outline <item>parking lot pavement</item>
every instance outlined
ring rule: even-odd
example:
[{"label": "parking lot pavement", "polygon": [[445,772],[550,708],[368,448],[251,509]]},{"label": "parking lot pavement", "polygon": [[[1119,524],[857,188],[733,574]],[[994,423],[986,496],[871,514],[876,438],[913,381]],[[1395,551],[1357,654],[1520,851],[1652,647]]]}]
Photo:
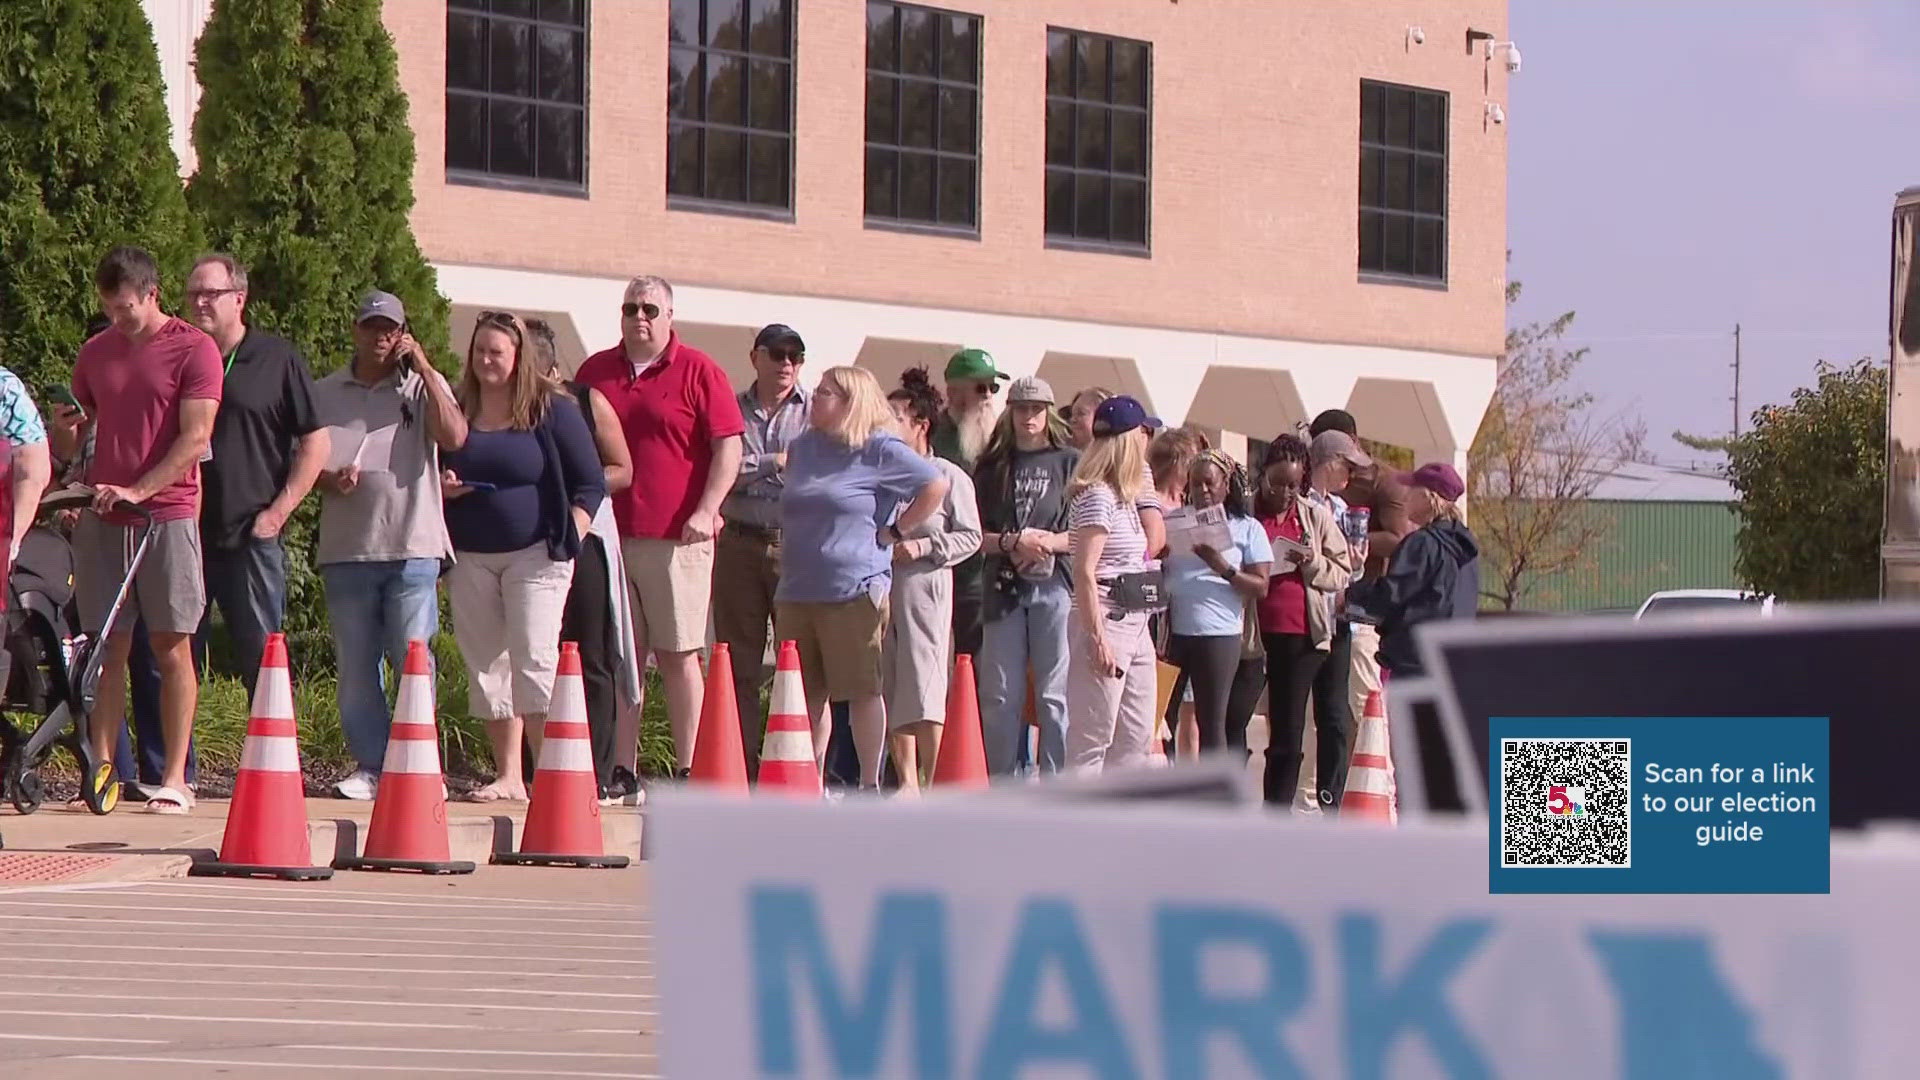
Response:
[{"label": "parking lot pavement", "polygon": [[462,877],[337,873],[331,882],[286,883],[203,880],[0,889],[0,951],[9,975],[0,986],[0,1073],[62,1080],[117,1075],[169,1078],[285,1076],[643,1078],[655,1075],[656,992],[644,898],[644,870],[483,869]]}]

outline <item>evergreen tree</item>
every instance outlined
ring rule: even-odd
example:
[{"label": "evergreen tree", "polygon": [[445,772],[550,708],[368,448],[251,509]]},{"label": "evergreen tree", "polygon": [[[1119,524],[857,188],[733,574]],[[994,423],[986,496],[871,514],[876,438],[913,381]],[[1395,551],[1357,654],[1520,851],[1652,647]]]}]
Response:
[{"label": "evergreen tree", "polygon": [[212,245],[241,259],[249,271],[248,322],[290,338],[320,374],[350,357],[352,316],[363,293],[375,287],[393,292],[405,303],[413,333],[446,373],[457,371],[447,340],[448,306],[411,232],[413,144],[407,101],[399,86],[396,54],[376,0],[216,0],[195,50],[202,95],[192,134],[199,162],[186,194]]},{"label": "evergreen tree", "polygon": [[98,260],[115,244],[133,242],[153,252],[162,270],[162,303],[174,310],[195,239],[171,145],[164,84],[150,25],[138,0],[8,0],[0,5],[0,361],[20,375],[32,391],[67,380],[88,319],[99,309],[92,276]]}]

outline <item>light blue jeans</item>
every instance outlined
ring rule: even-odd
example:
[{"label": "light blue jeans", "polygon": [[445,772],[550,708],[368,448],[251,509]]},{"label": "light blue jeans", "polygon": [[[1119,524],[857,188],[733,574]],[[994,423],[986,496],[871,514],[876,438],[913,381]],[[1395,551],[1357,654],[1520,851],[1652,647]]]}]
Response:
[{"label": "light blue jeans", "polygon": [[411,639],[430,643],[439,623],[437,584],[441,563],[434,558],[389,561],[337,563],[321,566],[338,670],[338,702],[341,724],[349,750],[360,767],[377,775],[383,766],[391,720],[386,688],[388,671],[398,673],[403,667]]},{"label": "light blue jeans", "polygon": [[977,665],[984,740],[989,773],[995,776],[1012,775],[1019,765],[1027,735],[1024,717],[1028,667],[1032,667],[1040,734],[1040,770],[1050,774],[1064,767],[1067,718],[1066,689],[1068,674],[1067,634],[1072,594],[1057,577],[1035,589],[1030,602],[984,624],[982,646]]}]

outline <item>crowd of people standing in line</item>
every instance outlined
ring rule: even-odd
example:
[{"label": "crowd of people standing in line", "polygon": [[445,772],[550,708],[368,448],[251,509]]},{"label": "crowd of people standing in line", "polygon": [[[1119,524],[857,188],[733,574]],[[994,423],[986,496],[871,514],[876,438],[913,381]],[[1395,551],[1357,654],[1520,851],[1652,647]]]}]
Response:
[{"label": "crowd of people standing in line", "polygon": [[[0,428],[9,439],[11,558],[49,481],[92,486],[93,507],[70,522],[82,625],[98,627],[128,566],[134,503],[152,513],[154,538],[107,646],[92,738],[155,813],[185,813],[195,800],[191,734],[208,620],[218,605],[246,670],[286,617],[285,522],[311,490],[320,493],[317,562],[334,641],[341,725],[356,768],[334,788],[342,798],[372,799],[386,750],[388,684],[411,640],[434,634],[442,580],[476,715],[486,719],[498,774],[470,798],[524,801],[563,639],[579,642],[600,795],[609,802],[638,791],[622,716],[638,716],[648,661],[659,670],[680,777],[690,769],[709,631],[730,649],[749,773],[758,769],[769,636],[797,642],[820,766],[846,787],[917,789],[937,757],[955,654],[974,656],[989,772],[1001,776],[1137,764],[1168,731],[1177,753],[1244,748],[1263,685],[1271,724],[1264,774],[1268,801],[1337,808],[1358,694],[1418,665],[1407,635],[1417,622],[1471,613],[1478,553],[1459,516],[1460,478],[1444,463],[1394,478],[1360,450],[1352,417],[1336,409],[1273,441],[1254,473],[1188,428],[1168,428],[1131,397],[1092,387],[1061,403],[1042,378],[1009,379],[982,349],[954,353],[939,385],[921,368],[887,389],[865,367],[835,366],[803,389],[804,340],[791,326],[767,325],[752,342],[753,384],[736,394],[717,363],[674,333],[672,286],[656,276],[633,279],[620,306],[621,341],[562,376],[550,326],[498,310],[479,314],[456,387],[431,367],[397,296],[371,291],[353,315],[351,360],[319,380],[289,342],[246,325],[246,269],[228,255],[202,256],[188,279],[184,319],[163,311],[153,257],[123,246],[102,259],[94,280],[103,310],[44,426],[25,386],[0,368]],[[1226,543],[1183,543],[1168,522],[1184,508],[1224,510]],[[1191,686],[1192,735],[1182,732],[1184,687],[1155,715],[1162,658]],[[139,761],[124,726],[130,673]]]}]

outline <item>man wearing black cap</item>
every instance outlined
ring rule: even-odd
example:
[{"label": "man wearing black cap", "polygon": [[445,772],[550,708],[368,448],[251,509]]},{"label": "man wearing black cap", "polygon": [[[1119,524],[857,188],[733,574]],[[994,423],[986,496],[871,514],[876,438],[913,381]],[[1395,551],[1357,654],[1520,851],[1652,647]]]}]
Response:
[{"label": "man wearing black cap", "polygon": [[779,515],[788,445],[808,427],[808,398],[798,381],[806,350],[800,334],[784,324],[770,324],[757,333],[749,359],[755,371],[754,383],[737,397],[745,424],[739,473],[721,508],[724,525],[717,539],[713,583],[713,604],[716,639],[729,645],[745,754],[750,775],[756,774],[764,721],[758,698],[767,678],[763,665],[781,562]]}]

